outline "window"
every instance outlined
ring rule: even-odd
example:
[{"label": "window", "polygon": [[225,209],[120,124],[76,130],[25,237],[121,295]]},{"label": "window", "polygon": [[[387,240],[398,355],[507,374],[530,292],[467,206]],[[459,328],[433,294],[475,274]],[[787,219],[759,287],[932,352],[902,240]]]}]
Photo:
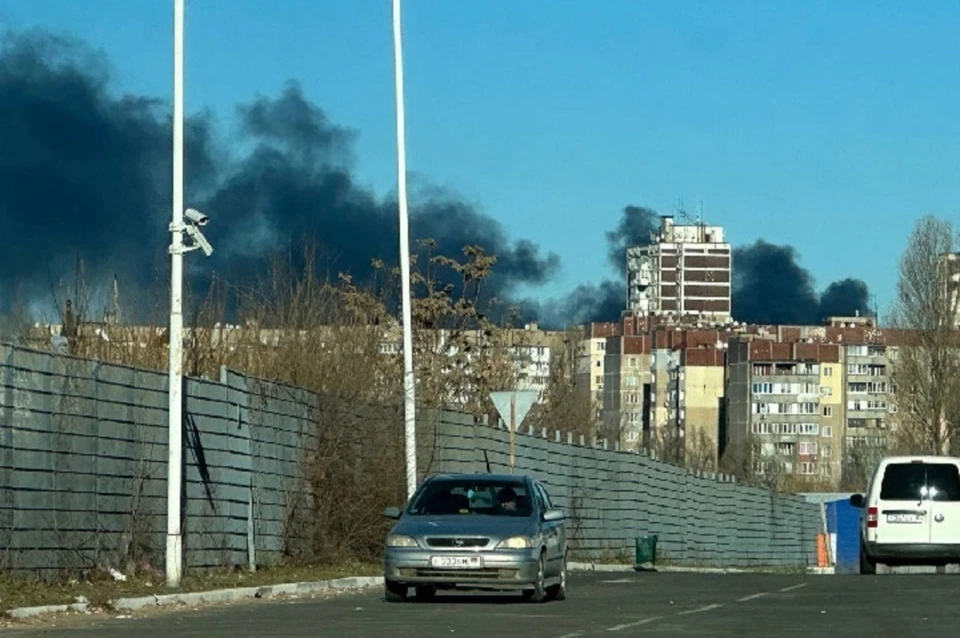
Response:
[{"label": "window", "polygon": [[884,500],[904,500],[917,501],[921,500],[926,480],[925,464],[897,463],[886,466],[882,482],[880,498]]},{"label": "window", "polygon": [[799,473],[802,475],[811,475],[816,474],[817,468],[815,462],[800,462]]},{"label": "window", "polygon": [[927,484],[929,497],[935,501],[948,501],[953,502],[960,501],[960,472],[955,465],[948,463],[927,464]]},{"label": "window", "polygon": [[633,443],[637,442],[640,437],[639,431],[633,430],[628,430],[626,438],[628,442]]},{"label": "window", "polygon": [[833,414],[832,406],[824,406],[823,408],[823,412],[822,412],[824,417],[831,417]]},{"label": "window", "polygon": [[824,426],[822,432],[822,436],[826,438],[832,438],[833,433],[832,432],[832,426]]},{"label": "window", "polygon": [[830,458],[832,455],[832,447],[829,445],[823,445],[821,448],[820,453],[823,458]]},{"label": "window", "polygon": [[818,444],[815,442],[800,442],[798,446],[799,448],[799,454],[804,455],[816,455],[818,451]]},{"label": "window", "polygon": [[535,486],[537,493],[541,500],[542,506],[542,510],[545,511],[549,509],[553,509],[553,505],[548,493],[542,484],[538,483]]},{"label": "window", "polygon": [[778,454],[786,456],[793,456],[795,452],[795,444],[790,442],[778,442],[776,445],[776,450]]},{"label": "window", "polygon": [[821,395],[827,397],[832,396],[832,388],[829,386],[821,386],[820,391]]},{"label": "window", "polygon": [[833,376],[833,367],[831,366],[824,366],[823,371],[824,376],[829,377]]}]

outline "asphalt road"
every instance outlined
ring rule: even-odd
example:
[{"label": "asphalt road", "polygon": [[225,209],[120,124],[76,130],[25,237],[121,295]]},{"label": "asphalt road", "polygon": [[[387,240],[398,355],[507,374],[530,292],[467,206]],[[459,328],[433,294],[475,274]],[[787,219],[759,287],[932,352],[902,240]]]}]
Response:
[{"label": "asphalt road", "polygon": [[444,596],[432,603],[384,603],[379,589],[322,600],[254,601],[196,610],[160,610],[128,618],[97,616],[56,620],[57,625],[0,631],[1,636],[164,638],[254,636],[260,638],[379,638],[484,637],[577,638],[636,635],[733,637],[830,636],[952,636],[960,622],[960,577],[952,575],[827,576],[679,574],[644,573],[604,574],[571,574],[567,601],[536,604],[498,596]]}]

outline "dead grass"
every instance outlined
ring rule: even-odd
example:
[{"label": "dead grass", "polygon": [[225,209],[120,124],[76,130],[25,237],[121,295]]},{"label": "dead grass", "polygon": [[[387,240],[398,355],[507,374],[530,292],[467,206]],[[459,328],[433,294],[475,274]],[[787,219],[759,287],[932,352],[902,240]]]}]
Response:
[{"label": "dead grass", "polygon": [[123,582],[118,582],[105,575],[89,582],[68,581],[57,583],[46,583],[0,574],[0,608],[3,612],[18,608],[48,605],[71,604],[77,602],[77,597],[84,597],[96,608],[109,608],[110,601],[120,598],[177,593],[185,593],[244,587],[252,587],[297,582],[313,582],[355,576],[382,576],[382,566],[375,563],[344,563],[337,565],[291,565],[263,568],[255,573],[244,572],[193,574],[185,576],[179,588],[168,588],[161,575],[156,578],[133,578]]}]

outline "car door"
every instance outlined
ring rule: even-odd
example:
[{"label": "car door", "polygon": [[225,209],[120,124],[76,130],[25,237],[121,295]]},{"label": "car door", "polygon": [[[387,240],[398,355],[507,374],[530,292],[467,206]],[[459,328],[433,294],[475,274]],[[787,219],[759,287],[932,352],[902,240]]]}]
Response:
[{"label": "car door", "polygon": [[955,462],[946,461],[927,464],[927,488],[931,521],[930,526],[930,544],[960,544],[960,470]]},{"label": "car door", "polygon": [[876,542],[883,544],[903,544],[928,543],[930,538],[930,503],[927,499],[927,471],[925,463],[907,461],[890,463],[885,468],[880,482],[876,516]]},{"label": "car door", "polygon": [[547,556],[548,563],[547,574],[552,577],[560,574],[565,546],[565,536],[564,521],[543,521],[542,517],[548,510],[553,509],[553,505],[547,492],[543,485],[538,482],[533,485],[536,492],[543,533],[546,540]]}]

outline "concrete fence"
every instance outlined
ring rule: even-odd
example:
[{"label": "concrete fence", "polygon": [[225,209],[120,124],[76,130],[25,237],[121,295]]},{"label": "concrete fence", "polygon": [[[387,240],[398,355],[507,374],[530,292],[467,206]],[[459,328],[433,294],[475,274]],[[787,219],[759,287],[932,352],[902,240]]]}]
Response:
[{"label": "concrete fence", "polygon": [[[47,576],[109,566],[124,570],[147,563],[162,570],[166,518],[167,438],[167,380],[161,373],[0,345],[0,569]],[[517,436],[517,470],[541,477],[559,505],[569,510],[571,535],[578,552],[597,558],[631,558],[635,537],[658,533],[662,557],[686,564],[804,566],[815,562],[819,507],[799,498],[741,486],[721,477],[696,477],[679,468],[638,455],[577,445],[526,432]],[[219,382],[190,379],[185,382],[184,457],[185,560],[188,567],[203,568],[273,563],[305,542],[317,542],[309,521],[321,518],[304,477],[304,455],[314,448],[326,420],[341,418],[313,393],[223,371]],[[508,468],[510,438],[505,430],[476,424],[469,416],[448,412],[422,417],[421,471],[484,471],[486,455],[495,471]],[[389,433],[382,441],[349,441],[350,446],[397,446],[402,439]],[[352,417],[367,422],[387,419],[363,413]]]},{"label": "concrete fence", "polygon": [[[161,569],[166,525],[167,453],[167,382],[164,374],[0,345],[0,391],[2,395],[0,426],[0,569],[40,574],[73,573],[97,566],[124,569],[147,562]],[[304,503],[300,466],[301,453],[311,442],[310,393],[255,381],[225,370],[220,383],[190,379],[185,382],[184,487],[185,562],[188,567],[230,566],[277,560],[291,540],[287,520],[291,503]]]},{"label": "concrete fence", "polygon": [[[651,534],[658,535],[658,556],[676,565],[801,567],[817,565],[817,534],[822,531],[820,507],[800,496],[777,494],[767,490],[739,485],[730,477],[716,474],[702,475],[639,454],[574,444],[573,438],[561,433],[524,429],[515,436],[515,472],[532,474],[543,481],[553,499],[572,516],[568,523],[575,551],[590,559],[633,560],[636,538]],[[478,424],[460,415],[450,415],[439,423],[434,454],[436,472],[484,472],[488,461],[493,472],[509,472],[510,446],[509,432],[501,427]]]}]

